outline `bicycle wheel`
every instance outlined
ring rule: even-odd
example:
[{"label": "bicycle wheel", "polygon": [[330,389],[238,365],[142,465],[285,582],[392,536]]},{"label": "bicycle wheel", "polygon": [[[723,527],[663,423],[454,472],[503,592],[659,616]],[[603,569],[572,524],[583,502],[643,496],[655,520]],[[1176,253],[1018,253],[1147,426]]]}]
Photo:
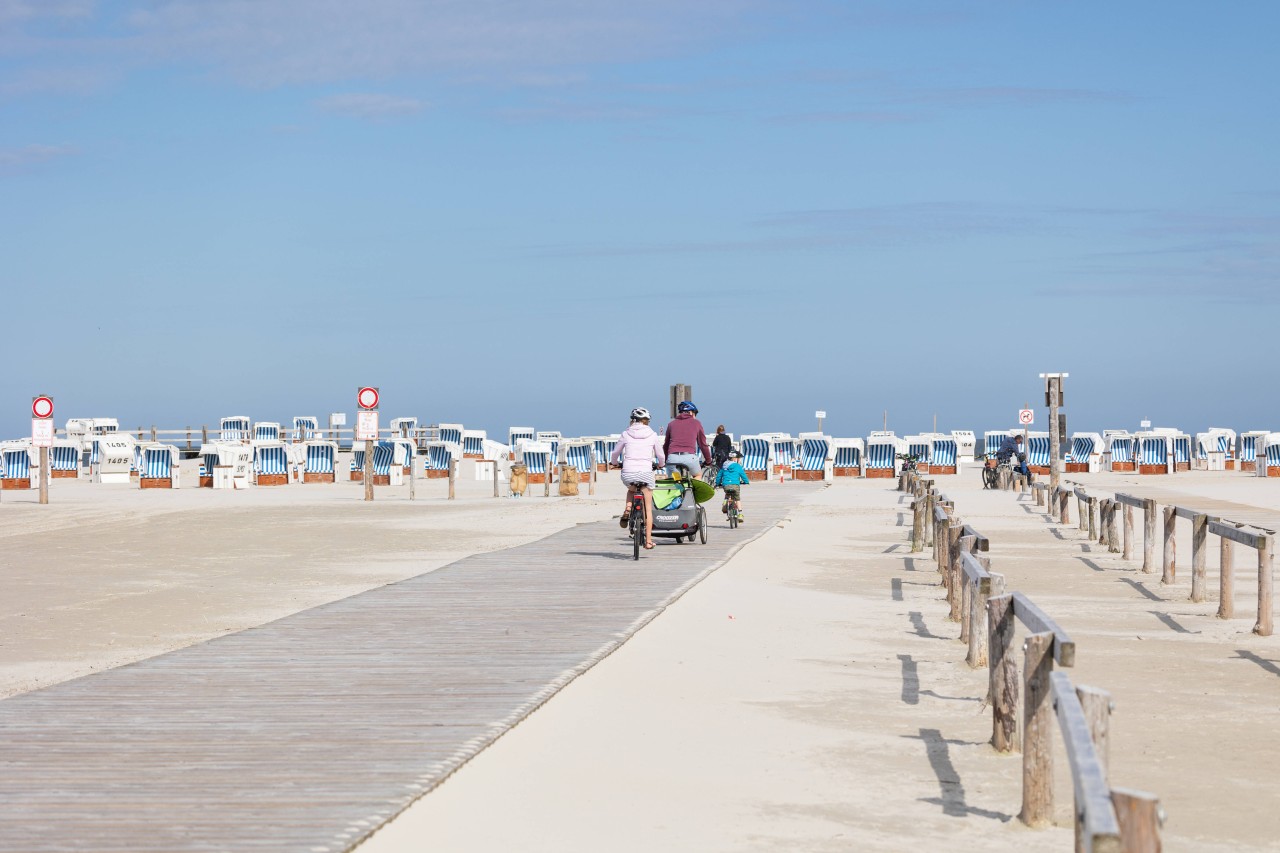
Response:
[{"label": "bicycle wheel", "polygon": [[638,505],[633,505],[630,522],[632,543],[633,543],[633,559],[638,561],[640,554],[644,532],[643,507]]},{"label": "bicycle wheel", "polygon": [[699,506],[697,515],[698,519],[699,533],[699,538],[700,544],[707,545],[707,515],[704,507]]},{"label": "bicycle wheel", "polygon": [[731,529],[735,529],[738,525],[738,505],[736,500],[731,499],[729,503],[728,513],[729,525]]}]

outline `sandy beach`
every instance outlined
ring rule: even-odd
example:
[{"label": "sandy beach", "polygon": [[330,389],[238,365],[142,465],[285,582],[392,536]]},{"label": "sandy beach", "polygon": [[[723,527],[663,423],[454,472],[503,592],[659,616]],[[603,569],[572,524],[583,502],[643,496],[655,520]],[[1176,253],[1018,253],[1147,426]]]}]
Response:
[{"label": "sandy beach", "polygon": [[[741,550],[622,645],[361,845],[362,853],[416,850],[897,850],[961,843],[1002,850],[1071,848],[1069,779],[1058,743],[1055,827],[1033,831],[1018,823],[1020,759],[991,751],[985,670],[969,670],[930,560],[908,552],[906,499],[888,481],[840,480],[805,497],[778,525]],[[7,697],[208,640],[438,568],[469,554],[512,547],[572,526],[616,516],[622,492],[609,476],[594,496],[493,498],[490,483],[459,480],[459,500],[446,501],[443,481],[418,481],[412,503],[406,487],[382,488],[373,504],[362,502],[359,484],[215,492],[193,489],[157,492],[73,482],[55,483],[50,507],[37,507],[34,493],[4,493],[0,547],[9,574],[0,685]],[[937,479],[963,518],[991,538],[992,567],[1056,618],[1079,644],[1072,680],[1110,691],[1116,703],[1111,746],[1111,783],[1158,793],[1167,812],[1166,849],[1211,851],[1276,849],[1280,820],[1271,807],[1280,789],[1262,770],[1280,759],[1280,744],[1268,734],[1280,723],[1276,694],[1280,641],[1251,634],[1256,593],[1250,560],[1237,555],[1236,619],[1216,620],[1217,549],[1210,554],[1210,601],[1190,603],[1188,569],[1170,586],[1041,513],[1027,495],[980,490],[976,470]],[[1166,476],[1080,475],[1093,488],[1184,495],[1186,501],[1228,501],[1262,514],[1280,514],[1280,501],[1268,481],[1226,472]],[[769,482],[746,490],[748,514],[753,493],[792,487]],[[1178,553],[1190,555],[1189,530],[1182,526]]]}]

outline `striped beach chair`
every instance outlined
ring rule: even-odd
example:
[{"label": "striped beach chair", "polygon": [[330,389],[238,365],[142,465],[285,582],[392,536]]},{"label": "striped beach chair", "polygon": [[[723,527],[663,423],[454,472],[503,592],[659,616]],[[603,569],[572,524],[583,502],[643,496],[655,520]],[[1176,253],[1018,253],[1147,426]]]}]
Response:
[{"label": "striped beach chair", "polygon": [[131,473],[133,469],[133,458],[136,441],[133,436],[126,433],[101,434],[92,440],[91,449],[90,481],[96,483],[120,484],[131,482]]},{"label": "striped beach chair", "polygon": [[771,463],[771,470],[773,474],[790,473],[796,463],[795,440],[791,435],[784,433],[766,433],[762,434],[769,442],[769,455]]},{"label": "striped beach chair", "polygon": [[426,453],[421,455],[424,461],[424,476],[429,479],[439,479],[448,477],[451,464],[454,458],[461,458],[461,445],[453,442],[433,441],[428,443]]},{"label": "striped beach chair", "polygon": [[957,440],[951,436],[935,435],[931,440],[929,451],[929,473],[935,475],[947,475],[960,473],[960,455]]},{"label": "striped beach chair", "polygon": [[922,434],[903,436],[906,447],[904,452],[916,458],[917,470],[922,473],[928,473],[930,460],[929,452],[931,444],[930,437]]},{"label": "striped beach chair", "polygon": [[281,427],[279,423],[273,422],[258,422],[254,427],[253,440],[263,442],[275,442],[281,440]]},{"label": "striped beach chair", "polygon": [[1065,469],[1067,473],[1084,473],[1098,471],[1102,449],[1104,445],[1102,436],[1098,433],[1078,432],[1072,435],[1070,457],[1066,462]]},{"label": "striped beach chair", "polygon": [[1103,433],[1105,443],[1104,460],[1108,469],[1113,472],[1136,472],[1135,449],[1135,438],[1125,431],[1113,430],[1108,430]]},{"label": "striped beach chair", "polygon": [[563,460],[560,446],[563,439],[561,432],[557,431],[538,431],[534,440],[550,445],[551,465]]},{"label": "striped beach chair", "polygon": [[1263,446],[1259,453],[1259,461],[1266,464],[1259,464],[1257,473],[1261,476],[1272,477],[1280,477],[1280,433],[1272,432],[1264,435],[1261,440]]},{"label": "striped beach chair", "polygon": [[995,457],[1005,439],[1015,434],[1015,430],[989,430],[984,433],[984,452],[987,457]]},{"label": "striped beach chair", "polygon": [[81,442],[68,439],[56,439],[49,450],[50,478],[79,478],[81,463]]},{"label": "striped beach chair", "polygon": [[414,417],[401,417],[391,419],[389,425],[392,435],[400,438],[413,439],[418,423],[418,418]]},{"label": "striped beach chair", "polygon": [[833,476],[832,467],[832,438],[820,433],[801,433],[798,439],[800,443],[800,452],[794,466],[793,477],[798,480],[824,481]]},{"label": "striped beach chair", "polygon": [[303,465],[303,483],[336,483],[336,462],[338,449],[336,442],[317,440],[305,441],[305,457]]},{"label": "striped beach chair", "polygon": [[1140,433],[1135,436],[1138,473],[1147,475],[1156,474],[1166,474],[1170,472],[1170,451],[1171,437],[1161,433],[1149,433]]},{"label": "striped beach chair", "polygon": [[223,418],[220,422],[220,440],[228,442],[246,442],[250,440],[251,434],[251,422],[248,416],[232,416]]},{"label": "striped beach chair", "polygon": [[1174,471],[1190,471],[1192,466],[1192,439],[1188,434],[1179,433],[1172,436],[1173,467]]},{"label": "striped beach chair", "polygon": [[549,442],[541,441],[522,441],[517,444],[515,464],[524,464],[528,477],[528,483],[546,483],[552,475],[552,469],[556,460],[552,446]]},{"label": "striped beach chair", "polygon": [[1226,429],[1210,427],[1206,432],[1195,434],[1195,467],[1205,470],[1234,470],[1235,459],[1232,453],[1236,437],[1234,431]]},{"label": "striped beach chair", "polygon": [[834,438],[832,441],[834,454],[832,466],[833,477],[861,477],[864,457],[864,441],[860,438]]},{"label": "striped beach chair", "polygon": [[1238,459],[1240,470],[1245,472],[1256,473],[1257,469],[1258,450],[1261,442],[1265,440],[1268,433],[1264,431],[1248,431],[1240,433],[1238,440]]},{"label": "striped beach chair", "polygon": [[770,453],[771,443],[767,437],[760,435],[743,435],[740,440],[740,452],[742,456],[742,465],[750,481],[762,481],[768,479],[770,468]]},{"label": "striped beach chair", "polygon": [[293,423],[293,427],[291,435],[292,441],[296,443],[309,441],[318,437],[319,425],[318,418],[313,416],[297,416],[292,419]]},{"label": "striped beach chair", "polygon": [[139,489],[159,488],[164,489],[171,489],[180,487],[180,476],[179,453],[176,446],[157,443],[148,443],[138,447],[140,457],[139,468]]},{"label": "striped beach chair", "polygon": [[508,443],[510,458],[514,459],[515,452],[517,443],[521,440],[532,441],[536,440],[536,430],[532,427],[526,427],[514,426],[509,428],[508,433]]},{"label": "striped beach chair", "polygon": [[463,457],[471,459],[484,459],[484,443],[487,439],[487,433],[483,430],[463,430],[462,437]]},{"label": "striped beach chair", "polygon": [[413,472],[414,461],[416,454],[415,446],[411,440],[407,438],[394,437],[388,441],[394,448],[393,466],[399,466],[403,476],[411,476]]},{"label": "striped beach chair", "polygon": [[442,424],[438,424],[438,440],[462,446],[464,428],[462,424]]},{"label": "striped beach chair", "polygon": [[1051,446],[1049,432],[1028,432],[1026,443],[1027,463],[1033,474],[1048,474],[1050,470],[1051,458]]},{"label": "striped beach chair", "polygon": [[907,442],[895,436],[892,431],[880,431],[871,433],[866,442],[866,458],[865,477],[870,478],[892,478],[896,476],[900,466],[898,455],[907,452]]},{"label": "striped beach chair", "polygon": [[619,434],[596,437],[593,440],[598,469],[601,473],[608,470],[609,460],[620,438]]},{"label": "striped beach chair", "polygon": [[594,453],[594,445],[591,439],[584,438],[582,439],[568,439],[564,440],[565,464],[575,469],[578,473],[580,478],[589,478],[591,471],[591,464]]},{"label": "striped beach chair", "polygon": [[253,450],[252,467],[255,485],[263,486],[286,485],[289,481],[289,459],[285,446],[280,442],[254,444]]},{"label": "striped beach chair", "polygon": [[30,489],[39,483],[33,475],[33,468],[30,448],[27,442],[13,441],[0,446],[0,487],[7,490]]}]

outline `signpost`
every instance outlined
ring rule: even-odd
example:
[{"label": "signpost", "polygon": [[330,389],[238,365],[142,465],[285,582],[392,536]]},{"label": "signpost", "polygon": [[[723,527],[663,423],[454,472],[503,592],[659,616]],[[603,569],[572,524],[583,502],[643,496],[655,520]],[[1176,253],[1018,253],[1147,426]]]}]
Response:
[{"label": "signpost", "polygon": [[374,446],[378,436],[378,417],[377,408],[380,398],[379,388],[370,386],[358,387],[357,398],[358,409],[355,440],[365,440],[365,451],[363,471],[364,501],[374,500],[373,473],[373,464]]},{"label": "signpost", "polygon": [[32,399],[32,446],[39,448],[39,504],[48,504],[49,450],[53,443],[54,431],[53,417],[54,407],[53,399],[47,395],[37,395]]},{"label": "signpost", "polygon": [[819,433],[822,433],[823,421],[827,415],[826,410],[819,410],[814,413],[818,423],[817,429]]},{"label": "signpost", "polygon": [[1063,382],[1069,375],[1068,373],[1039,374],[1045,381],[1046,404],[1049,409],[1050,451],[1050,489],[1056,489],[1059,485],[1061,470],[1061,425],[1059,418],[1059,408],[1064,405]]}]

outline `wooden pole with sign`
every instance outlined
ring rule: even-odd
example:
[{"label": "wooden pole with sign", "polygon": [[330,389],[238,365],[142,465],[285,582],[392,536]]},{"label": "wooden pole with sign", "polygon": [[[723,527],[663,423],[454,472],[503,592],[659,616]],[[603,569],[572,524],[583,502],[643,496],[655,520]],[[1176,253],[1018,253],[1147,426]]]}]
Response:
[{"label": "wooden pole with sign", "polygon": [[374,440],[366,438],[363,472],[364,501],[370,501],[374,500],[373,468]]},{"label": "wooden pole with sign", "polygon": [[49,448],[42,445],[39,449],[39,504],[49,504],[48,483],[50,474],[49,459]]},{"label": "wooden pole with sign", "polygon": [[39,448],[38,463],[39,492],[38,503],[44,505],[49,504],[48,487],[50,476],[49,448],[52,444],[55,430],[52,422],[54,408],[53,399],[47,395],[38,395],[32,399],[32,444]]}]

